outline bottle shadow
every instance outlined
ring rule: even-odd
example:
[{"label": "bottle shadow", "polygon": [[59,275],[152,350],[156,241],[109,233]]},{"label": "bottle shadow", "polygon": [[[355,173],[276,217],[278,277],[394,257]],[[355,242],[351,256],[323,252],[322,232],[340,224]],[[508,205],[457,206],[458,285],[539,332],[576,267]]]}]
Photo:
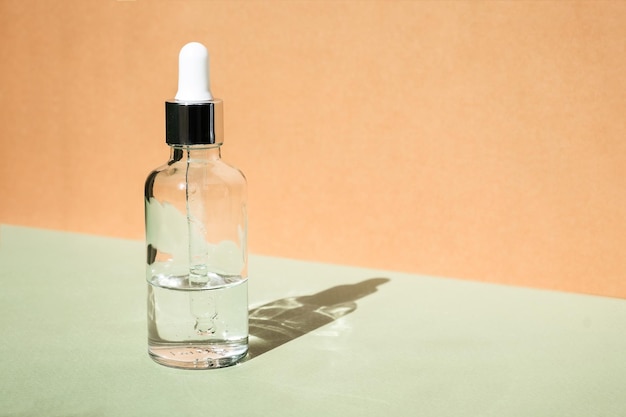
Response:
[{"label": "bottle shadow", "polygon": [[357,308],[356,300],[376,292],[379,286],[388,282],[390,278],[373,278],[354,284],[336,286],[314,294],[280,299],[249,310],[249,351],[246,361],[261,355],[352,312]]}]

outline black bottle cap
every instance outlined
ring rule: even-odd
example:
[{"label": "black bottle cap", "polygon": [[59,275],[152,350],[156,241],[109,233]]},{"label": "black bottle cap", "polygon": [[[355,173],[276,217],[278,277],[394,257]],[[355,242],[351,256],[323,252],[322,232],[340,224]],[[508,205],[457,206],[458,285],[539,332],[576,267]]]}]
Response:
[{"label": "black bottle cap", "polygon": [[174,100],[165,102],[166,120],[166,143],[169,145],[184,145],[223,144],[223,103],[219,98],[204,102],[194,102],[190,103]]}]

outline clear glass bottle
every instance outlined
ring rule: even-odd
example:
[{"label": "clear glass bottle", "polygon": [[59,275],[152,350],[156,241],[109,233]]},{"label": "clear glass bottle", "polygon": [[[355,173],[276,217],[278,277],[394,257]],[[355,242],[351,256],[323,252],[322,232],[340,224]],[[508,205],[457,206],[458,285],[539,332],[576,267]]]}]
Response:
[{"label": "clear glass bottle", "polygon": [[[246,179],[240,171],[222,161],[220,151],[223,141],[222,100],[203,97],[192,91],[191,99],[181,93],[181,79],[190,74],[184,70],[184,60],[198,60],[197,54],[206,54],[206,48],[194,42],[184,47],[180,57],[179,92],[174,100],[166,102],[166,141],[171,148],[169,161],[149,174],[145,186],[145,206],[147,261],[146,276],[148,283],[148,334],[149,354],[157,363],[178,368],[204,369],[228,366],[237,362],[247,354],[248,346],[247,251]],[[206,74],[206,89],[208,92],[208,71],[204,70]],[[184,49],[193,44],[192,53]],[[193,56],[185,58],[185,53]]]}]

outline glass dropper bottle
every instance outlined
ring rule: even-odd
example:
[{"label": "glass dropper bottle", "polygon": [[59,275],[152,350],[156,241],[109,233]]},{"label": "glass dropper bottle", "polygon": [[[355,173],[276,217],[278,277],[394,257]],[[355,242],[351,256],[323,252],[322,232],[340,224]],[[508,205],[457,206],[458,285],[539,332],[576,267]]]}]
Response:
[{"label": "glass dropper bottle", "polygon": [[168,162],[150,173],[145,183],[145,206],[148,296],[148,351],[154,361],[170,367],[196,369],[218,368],[235,364],[246,355],[248,348],[247,245],[246,181],[241,171],[225,163],[220,157],[223,140],[222,101],[213,97],[210,91],[207,50],[201,43],[191,42],[180,50],[178,91],[174,99],[166,102],[166,142],[171,148]]}]

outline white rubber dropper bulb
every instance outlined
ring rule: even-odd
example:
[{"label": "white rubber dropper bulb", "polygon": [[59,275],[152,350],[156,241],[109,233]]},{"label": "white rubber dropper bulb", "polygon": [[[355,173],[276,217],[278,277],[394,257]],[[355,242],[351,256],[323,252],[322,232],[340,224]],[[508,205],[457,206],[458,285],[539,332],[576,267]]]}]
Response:
[{"label": "white rubber dropper bulb", "polygon": [[197,42],[192,42],[185,45],[181,50],[179,56],[179,70],[178,91],[175,97],[176,100],[187,102],[201,102],[214,99],[210,91],[209,78],[209,59],[207,47]]}]

